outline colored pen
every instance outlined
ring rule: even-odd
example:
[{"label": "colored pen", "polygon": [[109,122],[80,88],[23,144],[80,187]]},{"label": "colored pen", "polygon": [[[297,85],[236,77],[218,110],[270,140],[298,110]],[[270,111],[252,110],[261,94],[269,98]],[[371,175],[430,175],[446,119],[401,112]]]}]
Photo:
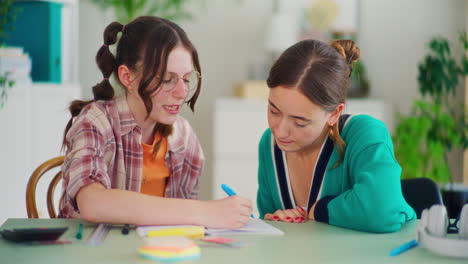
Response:
[{"label": "colored pen", "polygon": [[75,234],[76,239],[81,240],[82,238],[83,229],[83,225],[81,222],[78,227],[78,229],[76,235]]},{"label": "colored pen", "polygon": [[[236,192],[227,185],[225,184],[221,184],[221,187],[225,193],[229,196],[237,195]],[[249,215],[252,217],[250,218],[254,218],[253,214]]]},{"label": "colored pen", "polygon": [[390,256],[396,256],[418,245],[417,241],[416,240],[412,240],[399,246],[395,248],[390,251]]},{"label": "colored pen", "polygon": [[128,235],[130,230],[130,226],[129,224],[125,224],[121,232],[123,235]]}]

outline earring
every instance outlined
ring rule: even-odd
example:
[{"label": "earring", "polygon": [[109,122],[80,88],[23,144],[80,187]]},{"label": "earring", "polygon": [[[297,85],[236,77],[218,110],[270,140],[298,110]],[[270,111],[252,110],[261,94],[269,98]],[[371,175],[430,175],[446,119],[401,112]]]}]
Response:
[{"label": "earring", "polygon": [[334,135],[333,129],[333,125],[329,123],[328,122],[329,134],[332,138]]}]

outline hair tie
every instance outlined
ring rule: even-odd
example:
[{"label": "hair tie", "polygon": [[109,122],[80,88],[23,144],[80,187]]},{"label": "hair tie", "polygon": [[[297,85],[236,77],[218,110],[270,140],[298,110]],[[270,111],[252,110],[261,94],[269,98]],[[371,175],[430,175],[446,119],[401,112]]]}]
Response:
[{"label": "hair tie", "polygon": [[108,45],[104,44],[102,44],[102,47],[106,47],[107,49]]},{"label": "hair tie", "polygon": [[103,78],[103,80],[108,81],[109,80],[108,76],[107,78]]},{"label": "hair tie", "polygon": [[125,29],[125,25],[122,25],[122,30],[121,28],[122,35]]},{"label": "hair tie", "polygon": [[353,68],[351,64],[353,59],[354,54],[353,54],[348,58],[347,63],[349,66],[350,71],[349,72],[348,78],[350,78],[352,74]]},{"label": "hair tie", "polygon": [[351,64],[353,59],[354,54],[353,54],[348,58],[347,63],[347,64]]}]

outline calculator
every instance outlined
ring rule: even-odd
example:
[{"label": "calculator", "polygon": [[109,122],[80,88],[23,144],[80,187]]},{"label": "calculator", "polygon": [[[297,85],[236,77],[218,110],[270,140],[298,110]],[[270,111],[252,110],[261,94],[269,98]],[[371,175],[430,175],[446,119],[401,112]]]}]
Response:
[{"label": "calculator", "polygon": [[20,243],[21,242],[47,241],[53,241],[58,239],[69,227],[60,227],[58,228],[29,228],[7,229],[1,230],[0,233],[4,239],[14,242]]}]

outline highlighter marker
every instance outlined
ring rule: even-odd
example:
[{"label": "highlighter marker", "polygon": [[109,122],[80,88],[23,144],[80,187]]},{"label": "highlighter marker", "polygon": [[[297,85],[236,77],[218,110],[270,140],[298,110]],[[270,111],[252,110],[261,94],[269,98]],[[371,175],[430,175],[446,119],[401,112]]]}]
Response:
[{"label": "highlighter marker", "polygon": [[76,235],[75,234],[76,239],[81,240],[82,238],[83,229],[83,225],[81,222],[78,227],[78,229]]},{"label": "highlighter marker", "polygon": [[412,240],[399,246],[391,250],[390,255],[391,256],[396,256],[418,245],[418,244],[416,240]]}]

